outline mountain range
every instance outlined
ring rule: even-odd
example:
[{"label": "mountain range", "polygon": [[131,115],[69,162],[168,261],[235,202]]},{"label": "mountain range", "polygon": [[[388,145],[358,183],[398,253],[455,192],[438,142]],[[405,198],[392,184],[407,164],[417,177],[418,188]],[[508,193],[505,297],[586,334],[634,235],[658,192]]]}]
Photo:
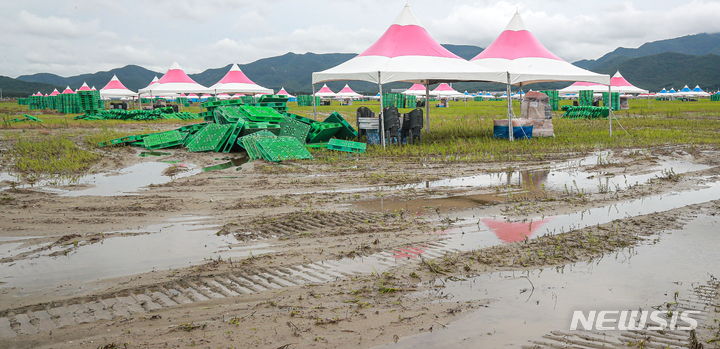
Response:
[{"label": "mountain range", "polygon": [[[709,34],[704,33],[646,43],[636,48],[618,48],[595,60],[581,60],[573,63],[577,66],[597,72],[611,74],[618,70],[632,83],[639,87],[651,90],[697,84],[708,90],[720,89],[720,33]],[[239,66],[253,81],[263,86],[277,90],[284,86],[289,92],[297,94],[310,92],[311,73],[335,66],[355,56],[353,53],[305,54],[288,53],[278,56],[265,58]],[[76,89],[84,82],[101,89],[115,73],[127,87],[134,90],[147,86],[154,76],[161,76],[162,72],[155,72],[136,65],[129,65],[108,71],[64,77],[48,73],[42,73],[20,76],[15,79],[0,76],[0,87],[6,96],[25,96],[38,90],[48,92],[55,88],[63,88],[68,85]],[[188,74],[199,83],[208,86],[218,81],[230,68],[230,64],[222,67],[210,69],[197,74]],[[483,49],[477,46],[443,44],[447,49],[465,59],[471,59]],[[478,83],[457,83],[453,86],[459,90],[503,90],[504,86],[500,84]],[[358,92],[375,94],[378,88],[372,83],[353,81],[350,85]],[[530,85],[532,89],[561,88],[570,83],[546,83]],[[387,90],[408,87],[408,83],[395,83],[384,86]],[[346,81],[328,82],[329,87],[337,91],[344,85]]]}]

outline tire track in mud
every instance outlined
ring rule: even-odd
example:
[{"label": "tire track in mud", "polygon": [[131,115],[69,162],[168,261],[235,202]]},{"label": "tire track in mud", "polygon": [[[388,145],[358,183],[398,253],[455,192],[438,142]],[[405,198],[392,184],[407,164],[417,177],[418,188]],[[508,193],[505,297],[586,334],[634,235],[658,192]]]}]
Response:
[{"label": "tire track in mud", "polygon": [[[698,349],[703,348],[702,340],[698,339],[697,333],[711,330],[717,316],[720,309],[720,281],[712,280],[706,284],[695,287],[691,296],[677,299],[677,303],[673,306],[672,311],[698,311],[702,312],[693,316],[699,323],[697,331],[665,330],[656,331],[646,330],[600,331],[581,330],[571,331],[552,331],[538,340],[531,340],[529,344],[521,347],[525,349],[547,349],[568,348],[587,349],[610,348],[649,348],[668,349],[683,348]],[[666,313],[662,318],[669,320]]]},{"label": "tire track in mud", "polygon": [[365,274],[398,266],[411,262],[422,256],[435,258],[457,250],[448,247],[444,241],[433,241],[399,248],[358,258],[363,260],[359,263],[351,259],[333,261],[329,260],[290,266],[259,268],[253,272],[236,272],[202,276],[194,276],[139,288],[98,295],[45,303],[0,311],[0,338],[11,338],[19,336],[46,333],[55,329],[81,324],[136,316],[167,308],[194,303],[261,293],[283,288],[331,282],[356,275]]}]

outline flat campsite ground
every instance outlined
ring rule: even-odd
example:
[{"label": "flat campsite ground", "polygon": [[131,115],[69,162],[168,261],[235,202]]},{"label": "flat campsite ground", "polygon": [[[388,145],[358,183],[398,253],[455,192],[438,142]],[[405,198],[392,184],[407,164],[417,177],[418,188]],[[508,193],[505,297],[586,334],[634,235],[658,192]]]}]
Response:
[{"label": "flat campsite ground", "polygon": [[[6,120],[28,113],[44,121],[0,124],[0,348],[158,348],[195,346],[204,348],[547,347],[690,347],[694,342],[713,349],[720,340],[718,305],[720,182],[720,102],[630,100],[631,109],[616,112],[612,138],[608,134],[608,120],[564,119],[558,111],[553,118],[556,137],[511,142],[492,138],[492,120],[505,117],[505,102],[452,102],[449,108],[432,108],[430,130],[418,145],[371,147],[363,155],[312,149],[315,159],[277,163],[248,162],[244,153],[191,153],[183,149],[164,149],[152,152],[132,146],[98,147],[98,142],[119,137],[173,129],[201,121],[87,121],[27,109],[12,102],[0,102],[0,117]],[[702,311],[697,331],[568,331],[573,310],[662,309],[671,314],[688,308]],[[356,102],[349,107],[335,104],[317,109],[289,104],[289,112],[322,120],[336,110],[354,125],[356,108],[365,105],[377,111],[378,102]],[[185,111],[202,111],[198,105]]]}]

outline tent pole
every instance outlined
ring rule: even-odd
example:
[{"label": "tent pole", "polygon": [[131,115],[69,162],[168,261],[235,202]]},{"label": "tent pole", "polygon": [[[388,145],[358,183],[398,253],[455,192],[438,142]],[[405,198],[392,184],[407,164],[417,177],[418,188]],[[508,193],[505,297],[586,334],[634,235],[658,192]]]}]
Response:
[{"label": "tent pole", "polygon": [[426,130],[428,132],[430,132],[430,110],[429,89],[429,80],[427,80],[425,86],[425,93],[426,101],[425,99],[426,117],[426,125],[427,123]]},{"label": "tent pole", "polygon": [[508,114],[508,137],[509,141],[513,141],[514,139],[512,121],[513,116],[512,105],[511,94],[510,75],[508,71],[507,74],[507,79],[506,92],[507,96]]},{"label": "tent pole", "polygon": [[385,131],[384,110],[383,95],[381,79],[381,72],[378,72],[378,85],[380,96],[380,130],[381,142],[384,149],[386,146]]},{"label": "tent pole", "polygon": [[316,120],[317,118],[317,109],[315,91],[315,87],[314,83],[311,84],[312,88],[312,95],[313,111],[313,115]]},{"label": "tent pole", "polygon": [[608,100],[607,98],[608,103],[608,107],[609,115],[608,113],[609,123],[609,136],[612,137],[612,117],[613,113],[612,108],[612,99],[611,84],[609,84],[608,87]]}]

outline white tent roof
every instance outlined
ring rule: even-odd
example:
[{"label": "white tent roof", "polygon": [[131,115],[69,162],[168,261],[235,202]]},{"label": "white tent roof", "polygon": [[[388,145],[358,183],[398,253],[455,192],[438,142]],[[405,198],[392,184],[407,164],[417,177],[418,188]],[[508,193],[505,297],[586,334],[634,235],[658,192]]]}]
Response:
[{"label": "white tent roof", "polygon": [[440,97],[465,97],[465,95],[464,94],[457,91],[448,84],[446,83],[441,83],[434,89],[430,91],[430,95]]},{"label": "white tent roof", "polygon": [[148,95],[163,95],[185,93],[207,93],[211,92],[208,88],[199,84],[189,77],[181,68],[178,63],[173,63],[169,70],[155,83],[137,91],[141,94]]},{"label": "white tent roof", "polygon": [[359,55],[339,65],[321,72],[312,73],[312,84],[337,80],[359,80],[382,84],[400,81],[416,82],[437,81],[490,81],[503,82],[506,74],[488,69],[481,64],[472,64],[450,52],[433,39],[419,23],[412,12],[408,3],[395,21],[375,43]]},{"label": "white tent roof", "polygon": [[346,84],[336,95],[337,98],[359,98],[363,97],[363,96],[356,92]]},{"label": "white tent roof", "polygon": [[294,97],[296,96],[292,95],[285,90],[284,87],[280,87],[282,88],[277,92],[277,95],[285,95],[289,97],[290,98],[296,98]]},{"label": "white tent roof", "polygon": [[273,90],[260,86],[248,78],[242,71],[237,64],[233,64],[230,69],[222,79],[212,86],[209,89],[218,93],[224,92],[243,93],[251,94],[262,93],[272,94]]},{"label": "white tent roof", "polygon": [[137,93],[126,88],[118,78],[115,74],[111,79],[100,91],[101,97],[106,98],[117,98],[137,96]]},{"label": "white tent roof", "polygon": [[328,84],[324,84],[322,88],[315,93],[315,96],[320,97],[334,97],[337,95],[326,85]]},{"label": "white tent roof", "polygon": [[[628,82],[621,74],[618,70],[616,73],[611,79],[612,92],[615,92],[631,94],[645,94],[649,91],[637,87]],[[558,91],[562,94],[576,93],[582,90],[591,90],[595,92],[607,92],[608,89],[607,85],[585,82],[577,82]]]},{"label": "white tent roof", "polygon": [[[511,84],[529,83],[555,81],[580,81],[593,82],[606,85],[610,83],[609,75],[598,74],[575,66],[565,61],[552,53],[543,46],[525,26],[519,14],[515,13],[512,19],[496,40],[470,61],[480,64],[494,71],[500,71],[509,74],[509,79]],[[507,76],[504,76],[505,80],[507,83]]]}]

